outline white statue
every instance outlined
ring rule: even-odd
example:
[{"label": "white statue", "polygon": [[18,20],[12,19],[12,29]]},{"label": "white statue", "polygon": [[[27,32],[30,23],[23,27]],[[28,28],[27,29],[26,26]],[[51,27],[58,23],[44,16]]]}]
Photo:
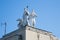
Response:
[{"label": "white statue", "polygon": [[29,15],[29,13],[27,8],[24,9],[23,20],[23,26],[29,25],[29,19],[28,21]]},{"label": "white statue", "polygon": [[35,17],[37,17],[34,11],[35,10],[33,10],[29,17],[30,23],[30,24],[33,28],[36,22],[35,21]]}]

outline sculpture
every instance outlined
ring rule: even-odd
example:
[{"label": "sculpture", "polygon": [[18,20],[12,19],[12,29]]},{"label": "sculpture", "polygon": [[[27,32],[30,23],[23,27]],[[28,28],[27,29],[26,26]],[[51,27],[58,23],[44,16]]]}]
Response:
[{"label": "sculpture", "polygon": [[35,19],[35,17],[37,17],[34,11],[35,10],[33,10],[29,17],[30,23],[30,24],[33,28],[36,22]]},{"label": "sculpture", "polygon": [[34,13],[34,9],[30,15],[27,7],[26,9],[25,7],[23,17],[22,19],[18,19],[19,23],[18,26],[20,27],[24,26],[23,27],[28,25],[29,26],[35,27],[34,26],[36,22],[35,19],[37,17],[35,11]]},{"label": "sculpture", "polygon": [[24,9],[23,20],[23,26],[29,25],[29,19],[28,21],[29,15],[29,13],[27,8]]},{"label": "sculpture", "polygon": [[23,26],[23,20],[21,19],[16,20],[19,21],[18,26],[19,28]]}]

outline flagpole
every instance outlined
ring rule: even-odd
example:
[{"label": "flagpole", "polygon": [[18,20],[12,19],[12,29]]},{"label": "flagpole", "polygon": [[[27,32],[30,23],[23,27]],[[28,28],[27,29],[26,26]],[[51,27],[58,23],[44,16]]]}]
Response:
[{"label": "flagpole", "polygon": [[4,34],[6,35],[6,29],[7,23],[5,21],[4,26],[5,24],[5,30]]},{"label": "flagpole", "polygon": [[1,26],[5,25],[4,26],[3,30],[4,28],[4,35],[6,35],[6,29],[7,23],[5,22],[0,24],[2,25]]}]

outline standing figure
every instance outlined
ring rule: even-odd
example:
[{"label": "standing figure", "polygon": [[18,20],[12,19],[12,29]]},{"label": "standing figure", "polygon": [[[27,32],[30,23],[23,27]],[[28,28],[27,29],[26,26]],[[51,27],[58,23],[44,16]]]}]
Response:
[{"label": "standing figure", "polygon": [[23,20],[23,26],[29,25],[29,19],[28,21],[29,16],[29,12],[28,12],[27,8],[24,9]]},{"label": "standing figure", "polygon": [[30,23],[30,24],[33,28],[36,22],[35,21],[35,17],[37,17],[34,11],[35,10],[33,10],[29,17]]}]

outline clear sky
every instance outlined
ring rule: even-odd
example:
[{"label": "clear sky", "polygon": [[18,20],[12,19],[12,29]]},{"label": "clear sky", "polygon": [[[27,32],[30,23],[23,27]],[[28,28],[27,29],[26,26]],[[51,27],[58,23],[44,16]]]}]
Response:
[{"label": "clear sky", "polygon": [[[42,29],[52,32],[53,34],[60,38],[60,0],[0,0],[0,24],[2,23],[4,23],[6,20],[7,24],[7,33],[11,32],[17,29],[17,26],[18,22],[16,21],[18,18],[22,18],[22,16],[24,12],[24,8],[28,5],[29,6],[29,10],[31,13],[32,9],[34,9],[37,15],[36,22],[36,27]],[[1,26],[1,24],[0,27],[0,37],[2,37],[4,33],[4,25]]]}]

